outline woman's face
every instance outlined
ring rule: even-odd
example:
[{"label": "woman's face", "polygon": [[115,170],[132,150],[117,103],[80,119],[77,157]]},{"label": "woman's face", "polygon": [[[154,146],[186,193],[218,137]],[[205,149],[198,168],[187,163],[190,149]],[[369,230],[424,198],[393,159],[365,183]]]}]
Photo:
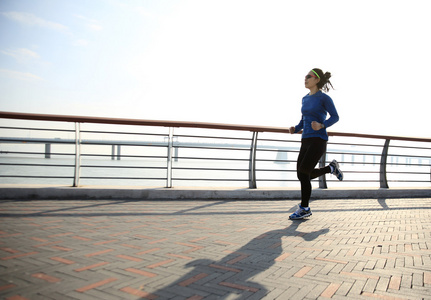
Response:
[{"label": "woman's face", "polygon": [[315,87],[320,80],[314,73],[315,72],[310,71],[305,77],[305,86],[307,89],[311,89],[311,88]]}]

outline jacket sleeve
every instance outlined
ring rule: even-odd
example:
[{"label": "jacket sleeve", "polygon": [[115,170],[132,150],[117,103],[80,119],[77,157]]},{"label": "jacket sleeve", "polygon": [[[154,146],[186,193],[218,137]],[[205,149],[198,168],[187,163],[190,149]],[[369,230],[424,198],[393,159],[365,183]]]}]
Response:
[{"label": "jacket sleeve", "polygon": [[301,118],[301,120],[298,125],[295,126],[295,133],[296,133],[302,130],[304,126],[302,125],[304,125],[303,122],[303,118]]},{"label": "jacket sleeve", "polygon": [[329,97],[325,97],[324,104],[326,111],[329,113],[330,117],[326,120],[323,123],[325,127],[326,128],[327,128],[333,125],[337,122],[339,121],[339,116],[336,109],[332,99],[328,96]]}]

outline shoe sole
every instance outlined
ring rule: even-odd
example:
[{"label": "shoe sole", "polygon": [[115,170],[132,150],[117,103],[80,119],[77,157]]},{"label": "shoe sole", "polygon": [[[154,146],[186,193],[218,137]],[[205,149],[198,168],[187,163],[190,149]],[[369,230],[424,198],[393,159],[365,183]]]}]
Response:
[{"label": "shoe sole", "polygon": [[340,174],[341,175],[341,179],[340,180],[339,176],[334,174],[340,182],[341,181],[342,181],[344,177],[343,173],[340,169],[339,167],[339,163],[335,160],[333,160],[332,163],[336,170],[336,172]]},{"label": "shoe sole", "polygon": [[338,175],[336,175],[336,176],[339,181],[343,181],[344,177],[343,173],[338,167],[337,171]]},{"label": "shoe sole", "polygon": [[296,220],[303,219],[312,215],[312,213],[308,213],[310,214],[307,214],[303,216],[296,218],[291,218],[289,215],[289,219],[292,220]]}]

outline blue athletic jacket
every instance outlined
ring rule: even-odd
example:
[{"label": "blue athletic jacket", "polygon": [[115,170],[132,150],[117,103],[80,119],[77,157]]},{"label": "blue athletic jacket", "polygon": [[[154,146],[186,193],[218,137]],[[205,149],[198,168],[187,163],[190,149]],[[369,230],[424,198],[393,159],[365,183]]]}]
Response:
[{"label": "blue athletic jacket", "polygon": [[[336,123],[339,119],[338,113],[332,100],[329,96],[321,91],[318,91],[316,94],[304,96],[302,100],[302,106],[301,110],[302,114],[302,118],[298,125],[295,128],[295,133],[303,130],[302,134],[302,138],[318,137],[324,140],[328,140],[328,135],[326,129]],[[312,121],[324,124],[325,128],[323,128],[317,131],[313,130],[311,126]],[[328,112],[331,118],[326,119]]]}]

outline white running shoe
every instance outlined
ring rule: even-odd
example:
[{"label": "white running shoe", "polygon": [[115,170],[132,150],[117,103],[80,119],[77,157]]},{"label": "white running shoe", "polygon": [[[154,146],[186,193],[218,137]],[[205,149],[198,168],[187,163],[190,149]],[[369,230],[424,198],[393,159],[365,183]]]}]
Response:
[{"label": "white running shoe", "polygon": [[297,206],[299,206],[298,210],[289,216],[289,219],[294,220],[298,219],[302,219],[306,217],[308,217],[312,215],[311,209],[308,207],[309,208],[305,208],[300,205]]},{"label": "white running shoe", "polygon": [[333,171],[330,173],[336,176],[339,181],[342,181],[344,177],[343,174],[344,173],[340,170],[338,162],[335,160],[333,160],[329,165],[333,167]]}]

